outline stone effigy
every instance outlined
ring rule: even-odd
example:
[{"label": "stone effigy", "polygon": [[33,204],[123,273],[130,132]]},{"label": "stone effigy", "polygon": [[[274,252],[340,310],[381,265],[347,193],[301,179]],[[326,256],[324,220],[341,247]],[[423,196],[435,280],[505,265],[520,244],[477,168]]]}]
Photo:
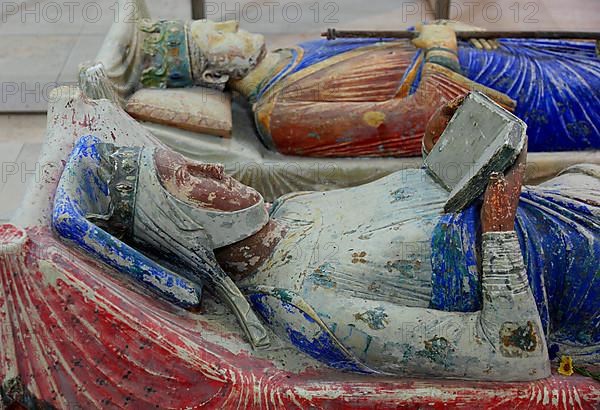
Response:
[{"label": "stone effigy", "polygon": [[[322,193],[293,193],[277,200],[268,213],[260,194],[225,175],[219,165],[196,163],[167,150],[106,144],[93,137],[80,138],[69,158],[56,193],[52,223],[59,236],[184,308],[198,307],[203,283],[233,310],[250,343],[257,348],[270,346],[269,336],[245,297],[221,267],[238,276],[238,284],[269,327],[280,337],[288,340],[303,352],[335,368],[371,373],[508,381],[538,379],[550,375],[545,333],[552,344],[590,365],[598,360],[598,336],[592,326],[600,312],[593,270],[598,256],[600,236],[596,220],[598,188],[597,168],[582,168],[570,184],[537,189],[540,197],[555,195],[554,206],[564,214],[578,201],[588,200],[565,223],[557,222],[533,200],[534,211],[523,209],[525,231],[558,230],[553,237],[534,245],[523,244],[525,255],[537,255],[540,264],[525,268],[518,235],[514,228],[525,163],[525,126],[484,97],[474,94],[466,98],[459,107],[427,161],[429,168],[395,173],[365,186]],[[460,178],[456,189],[449,193],[431,164],[444,162],[438,152],[456,150],[453,127],[467,140],[481,141],[481,146],[471,143],[472,152],[484,155],[473,174]],[[481,211],[481,243],[469,226],[462,242],[476,250],[452,249],[449,255],[481,260],[481,278],[476,265],[467,266],[468,274],[445,255],[445,247],[453,233],[443,215],[465,218],[462,211],[486,189]],[[585,307],[567,307],[557,300],[533,297],[528,277],[543,288],[550,288],[562,277],[567,284],[588,274],[590,279],[562,291],[584,293]],[[577,268],[568,268],[570,257],[560,263],[555,248],[565,239],[588,234],[590,243],[575,242],[573,246],[581,261]],[[579,318],[567,326],[555,317],[568,312]],[[591,190],[591,194],[567,195],[585,186]],[[496,173],[516,162],[505,178]],[[172,269],[164,269],[151,258],[166,262]],[[371,210],[360,198],[379,204]],[[582,354],[569,343],[584,345]],[[546,318],[544,330],[537,306]],[[457,209],[445,215],[442,206]],[[459,286],[446,281],[458,278]],[[568,333],[571,327],[581,329],[576,333]],[[332,254],[323,254],[330,244]]]},{"label": "stone effigy", "polygon": [[[458,44],[451,23],[420,26],[421,35],[411,43],[406,40],[359,39],[319,40],[267,54],[263,36],[240,30],[236,22],[216,23],[203,20],[188,23],[167,21],[142,22],[143,54],[141,84],[145,87],[166,87],[203,86],[223,88],[228,84],[252,102],[258,130],[264,144],[272,149],[287,155],[327,157],[386,156],[414,156],[420,154],[425,125],[438,107],[471,89],[482,90],[523,118],[529,126],[531,151],[550,151],[600,149],[600,120],[594,111],[585,108],[600,105],[595,91],[600,85],[600,62],[593,43],[531,40],[527,41],[501,40],[498,50],[481,50],[466,44]],[[569,75],[569,83],[561,80]]]},{"label": "stone effigy", "polygon": [[[52,405],[58,407],[138,406],[193,407],[201,404],[226,407],[337,406],[355,402],[362,406],[434,403],[499,404],[542,406],[556,396],[556,407],[596,406],[600,398],[595,382],[578,376],[517,383],[415,380],[415,375],[502,380],[535,380],[548,374],[547,354],[570,353],[578,364],[595,361],[594,333],[587,331],[596,298],[593,281],[573,281],[581,272],[573,265],[559,277],[561,256],[547,259],[554,248],[577,253],[582,267],[593,261],[597,236],[597,170],[584,165],[539,188],[526,188],[518,211],[515,206],[524,167],[518,165],[488,186],[481,219],[479,203],[456,214],[442,214],[449,193],[422,170],[407,170],[365,186],[326,193],[300,193],[280,199],[266,215],[260,195],[223,175],[220,166],[192,162],[169,150],[112,103],[64,95],[50,106],[48,136],[40,159],[41,177],[31,186],[14,224],[1,226],[1,356],[2,400],[7,405]],[[258,332],[239,333],[241,320],[202,291],[203,283],[213,292],[215,284],[203,276],[217,268],[208,250],[217,245],[215,256],[264,321],[271,349],[254,351],[249,343]],[[394,347],[375,349],[396,327],[395,321],[418,314],[458,321],[444,333],[406,328],[406,343],[417,343],[405,366]],[[490,314],[494,342],[487,339],[471,351],[453,345],[464,324]],[[484,224],[483,283],[478,283],[475,265],[469,264],[478,247],[477,226],[468,221],[470,217]],[[569,235],[571,247],[549,236],[536,254],[527,245],[538,229]],[[484,354],[496,371],[476,362],[460,371],[453,365],[480,352],[498,342],[501,349]],[[505,302],[524,314],[498,324],[489,307],[503,311]],[[556,282],[573,283],[567,292],[577,292],[582,303],[567,307]],[[346,315],[355,327],[332,326],[326,310]],[[360,224],[354,212],[343,218],[340,203],[365,210],[359,216],[379,230]],[[181,240],[190,241],[188,251],[207,258],[176,260]],[[327,238],[336,233],[342,257],[330,258]],[[397,245],[349,249],[348,244],[384,242],[386,236]],[[380,376],[343,374],[323,364],[351,371],[377,372]],[[521,225],[528,232],[523,261],[520,257]],[[390,275],[384,286],[370,286],[379,272]],[[251,216],[243,223],[230,218],[239,213],[247,215],[261,209],[260,216]],[[211,224],[210,211],[229,216],[219,224]],[[369,283],[351,283],[340,273],[357,271],[355,278]],[[490,283],[496,273],[516,285],[509,290],[503,281]],[[329,293],[327,306],[315,308],[324,291]],[[162,225],[160,213],[168,213],[175,223]],[[342,309],[361,300],[365,309]],[[500,367],[511,361],[519,364],[503,373]],[[436,251],[429,269],[426,252]],[[539,286],[552,298],[539,299]],[[368,337],[372,336],[373,347],[361,345]],[[378,197],[378,209],[367,205]],[[203,221],[204,231],[190,217]],[[305,275],[291,265],[305,266]],[[400,381],[389,373],[410,377]],[[569,217],[555,219],[560,210]],[[401,251],[400,258],[385,253]],[[482,300],[479,289],[491,297]],[[323,252],[308,254],[301,249]]]},{"label": "stone effigy", "polygon": [[[104,76],[96,65],[82,73],[82,88],[93,98],[111,95],[102,91],[114,86],[126,107],[131,96],[142,84],[151,87],[171,87],[164,91],[165,98],[181,101],[187,98],[179,87],[194,85],[212,99],[211,87],[237,90],[254,105],[252,114],[238,98],[233,103],[233,130],[219,130],[216,135],[231,135],[231,140],[185,131],[214,117],[212,107],[204,117],[198,108],[185,112],[169,109],[162,104],[139,112],[139,98],[127,109],[165,143],[189,157],[210,162],[223,162],[228,172],[242,182],[257,188],[269,202],[283,194],[297,190],[330,189],[369,182],[396,170],[421,166],[419,158],[396,158],[405,155],[419,155],[425,125],[438,106],[471,89],[482,90],[509,108],[517,101],[516,110],[530,125],[530,145],[534,151],[567,150],[556,154],[532,153],[528,162],[528,179],[539,181],[553,176],[566,166],[580,162],[599,162],[597,151],[573,151],[584,149],[598,150],[597,115],[583,108],[597,105],[595,88],[598,66],[592,43],[504,40],[498,50],[479,50],[466,43],[457,43],[451,27],[426,25],[416,47],[408,41],[381,41],[377,39],[317,41],[274,52],[265,52],[263,37],[239,30],[235,23],[153,21],[139,6],[138,20],[116,23],[97,58],[107,71]],[[536,79],[543,82],[524,93],[520,91],[540,66]],[[370,158],[357,162],[347,157],[366,156]],[[565,76],[574,79],[572,84],[562,84]],[[438,48],[456,50],[458,56]],[[541,99],[537,90],[547,90]],[[224,103],[220,110],[226,111],[230,108]],[[155,119],[149,118],[148,112],[155,112]]]}]

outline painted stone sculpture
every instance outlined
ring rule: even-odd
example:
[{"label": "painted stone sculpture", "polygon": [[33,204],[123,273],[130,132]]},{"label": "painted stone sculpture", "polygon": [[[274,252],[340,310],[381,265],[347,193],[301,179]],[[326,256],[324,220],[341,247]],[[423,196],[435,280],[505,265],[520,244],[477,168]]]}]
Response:
[{"label": "painted stone sculpture", "polygon": [[[167,21],[141,22],[140,29],[145,35],[143,50],[144,60],[141,82],[146,87],[190,86],[195,85],[223,88],[227,85],[243,94],[253,105],[257,128],[264,144],[271,149],[289,155],[324,157],[385,156],[414,156],[420,154],[425,125],[436,109],[448,101],[473,89],[483,90],[506,107],[511,107],[529,126],[530,151],[568,151],[600,148],[600,96],[600,62],[593,43],[560,41],[501,39],[497,50],[480,50],[466,42],[458,44],[453,29],[448,25],[432,24],[421,27],[421,36],[413,41],[389,41],[377,39],[321,40],[305,43],[293,48],[266,53],[263,37],[240,30],[235,22],[216,23],[202,19],[185,24]],[[172,42],[174,26],[178,41]]]},{"label": "painted stone sculpture", "polygon": [[[247,220],[265,223],[267,219],[262,201],[258,201],[259,195],[226,176],[218,165],[198,165],[175,170],[169,167],[168,152],[129,147],[118,148],[109,144],[94,144],[99,140],[83,137],[71,155],[63,178],[58,186],[54,208],[54,227],[61,236],[113,267],[139,280],[149,288],[164,294],[167,299],[185,308],[193,308],[199,306],[201,283],[206,283],[233,310],[247,334],[251,345],[258,347],[268,345],[268,337],[260,321],[256,318],[244,296],[216,262],[212,249],[232,244],[256,232],[259,228],[247,226]],[[168,173],[170,180],[166,184],[198,179],[197,186],[192,190],[199,206],[183,202],[163,189],[158,177]],[[174,274],[121,242],[116,238],[126,238],[138,248],[159,250],[158,256],[170,265],[186,266],[184,277]],[[111,235],[97,227],[104,227]]]},{"label": "painted stone sculpture", "polygon": [[[580,363],[597,363],[599,338],[594,325],[600,314],[596,262],[600,255],[598,218],[600,190],[597,167],[583,165],[540,187],[521,189],[526,154],[524,150],[506,176],[496,174],[490,179],[483,202],[451,215],[442,212],[450,194],[425,170],[405,170],[360,187],[326,192],[288,194],[275,202],[268,212],[260,194],[224,175],[220,166],[193,162],[178,154],[161,149],[121,148],[87,136],[79,141],[67,164],[55,198],[53,224],[59,235],[97,258],[122,271],[142,285],[185,307],[195,307],[199,301],[199,289],[204,282],[234,311],[252,346],[268,347],[269,336],[238,288],[238,286],[274,333],[308,355],[332,367],[356,372],[488,380],[535,380],[550,375],[548,349],[576,357]],[[148,255],[167,262],[170,269],[161,268],[148,260]],[[223,272],[220,266],[237,278],[237,287]],[[474,112],[466,113],[475,122],[485,120]],[[570,294],[579,294],[575,305]],[[481,99],[478,104],[494,104]]]},{"label": "painted stone sculpture", "polygon": [[[166,147],[118,107],[106,100],[90,100],[61,88],[53,97],[48,112],[48,130],[39,163],[41,173],[28,188],[26,198],[11,223],[0,227],[0,398],[4,407],[108,408],[113,407],[148,408],[157,406],[164,408],[374,408],[466,406],[470,408],[493,407],[576,409],[597,408],[600,403],[600,389],[594,380],[577,374],[565,378],[555,372],[548,378],[526,382],[488,382],[430,379],[339,372],[297,351],[294,347],[271,334],[272,349],[253,350],[232,313],[216,302],[207,291],[203,293],[200,309],[184,309],[149,291],[131,276],[112,268],[88,252],[63,241],[51,227],[58,182],[69,175],[64,172],[68,158],[80,136],[92,134],[102,142],[121,147],[140,147],[162,150]],[[590,167],[581,167],[562,176],[545,189],[554,192],[581,180],[582,172],[593,173]],[[160,260],[161,271],[182,274],[183,268]],[[356,256],[357,265],[368,266],[371,255],[360,256],[360,249]],[[591,194],[593,184],[577,192]],[[399,192],[393,196],[401,205],[403,194]],[[464,226],[456,225],[457,233],[467,233]],[[94,191],[86,189],[78,194],[80,198]],[[322,258],[327,259],[330,248],[325,248]],[[78,175],[72,175],[74,183],[80,184]],[[543,198],[534,198],[535,203],[544,204]],[[233,276],[239,287],[240,279]]]},{"label": "painted stone sculpture", "polygon": [[[144,0],[119,0],[118,4],[125,16],[131,13],[131,3],[135,4],[132,19],[121,19],[113,24],[93,63],[83,65],[80,77],[80,87],[86,96],[96,101],[107,99],[124,108],[159,140],[189,158],[210,163],[218,162],[223,164],[227,173],[239,181],[256,189],[270,202],[290,192],[314,190],[326,190],[356,186],[373,181],[398,170],[422,166],[422,156],[403,157],[389,156],[369,157],[357,162],[354,157],[316,157],[283,155],[264,144],[256,128],[256,122],[251,107],[242,95],[233,92],[232,104],[228,105],[228,99],[216,97],[221,91],[200,86],[179,88],[138,90],[143,69],[153,66],[153,59],[143,54],[143,37],[152,34],[139,30],[139,21],[147,19],[146,27],[153,27]],[[600,163],[597,149],[584,151],[540,152],[529,153],[525,183],[539,183],[555,176],[563,169],[579,163]],[[229,77],[225,89],[235,88],[237,81]],[[256,71],[258,80],[268,74],[260,74],[260,63],[247,77]],[[261,61],[266,62],[279,54],[267,53]],[[152,92],[153,98],[143,98],[139,91]],[[345,40],[323,43],[331,47],[336,44],[343,44]],[[165,50],[156,51],[156,55],[165,55]],[[213,87],[220,88],[224,81],[219,85],[213,81]],[[218,77],[225,80],[225,76],[211,76],[214,81]],[[243,81],[252,89],[252,81]],[[446,74],[453,76],[453,71],[446,70]],[[370,115],[366,117],[377,120],[377,116]],[[230,111],[232,122],[227,125]],[[197,132],[204,129],[211,134]],[[183,64],[173,63],[174,68]],[[194,91],[194,99],[188,96]],[[425,124],[418,124],[420,130]],[[163,98],[155,98],[162,93]],[[144,61],[151,65],[145,67]],[[552,148],[548,144],[545,150]]]}]

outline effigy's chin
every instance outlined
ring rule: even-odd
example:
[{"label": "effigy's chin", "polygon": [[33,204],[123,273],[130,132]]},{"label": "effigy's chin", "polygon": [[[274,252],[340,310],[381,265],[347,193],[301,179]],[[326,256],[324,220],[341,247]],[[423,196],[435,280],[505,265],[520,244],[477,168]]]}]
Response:
[{"label": "effigy's chin", "polygon": [[[81,137],[92,135],[100,142],[133,147],[162,145],[119,107],[107,100],[89,100],[76,93],[59,88],[48,110],[48,130],[39,163],[40,175],[29,188],[19,213],[9,224],[0,225],[0,370],[2,403],[30,403],[31,407],[84,408],[125,407],[148,408],[157,404],[166,408],[187,408],[205,405],[211,408],[334,407],[356,403],[361,407],[414,406],[426,402],[436,406],[471,403],[476,407],[502,403],[542,406],[549,394],[595,400],[598,388],[582,376],[572,376],[566,381],[555,375],[543,380],[520,383],[484,383],[475,381],[403,378],[381,374],[371,374],[360,368],[329,367],[296,350],[294,346],[272,336],[273,342],[269,350],[253,350],[242,333],[234,315],[209,295],[205,295],[199,308],[193,310],[181,308],[158,297],[116,270],[60,240],[52,225],[54,199],[69,156]],[[327,351],[327,339],[320,336],[308,346]],[[103,253],[103,243],[86,243],[93,252]],[[72,235],[77,235],[78,226],[72,225]],[[315,322],[308,321],[298,325],[308,327]],[[120,263],[127,267],[129,261],[125,257]],[[117,258],[117,254],[107,254],[106,258]],[[65,175],[71,178],[85,177],[81,175]]]}]

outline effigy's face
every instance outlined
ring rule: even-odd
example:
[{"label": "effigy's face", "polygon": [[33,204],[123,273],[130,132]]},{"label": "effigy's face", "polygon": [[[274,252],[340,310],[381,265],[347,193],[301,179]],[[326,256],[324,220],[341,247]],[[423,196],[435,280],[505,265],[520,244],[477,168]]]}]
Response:
[{"label": "effigy's face", "polygon": [[172,195],[185,202],[201,207],[217,211],[234,212],[249,208],[259,203],[262,199],[259,193],[255,190],[226,175],[222,165],[196,162],[188,159],[182,155],[171,150],[163,149],[157,149],[154,158],[158,176],[165,189]]},{"label": "effigy's face", "polygon": [[229,21],[220,23],[207,20],[199,20],[190,23],[190,35],[195,46],[200,50],[202,55],[207,61],[210,71],[205,75],[225,75],[232,79],[238,79],[242,78],[257,65],[266,52],[264,36],[259,34],[253,34],[239,28],[239,24],[235,21]]}]

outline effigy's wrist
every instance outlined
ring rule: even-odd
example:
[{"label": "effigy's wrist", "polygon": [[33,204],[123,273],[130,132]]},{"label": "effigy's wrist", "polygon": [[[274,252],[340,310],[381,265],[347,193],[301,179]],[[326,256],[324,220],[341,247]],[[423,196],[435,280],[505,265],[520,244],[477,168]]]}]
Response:
[{"label": "effigy's wrist", "polygon": [[458,73],[461,73],[461,69],[457,53],[456,51],[445,47],[436,46],[427,49],[425,58],[426,62],[440,65]]}]

